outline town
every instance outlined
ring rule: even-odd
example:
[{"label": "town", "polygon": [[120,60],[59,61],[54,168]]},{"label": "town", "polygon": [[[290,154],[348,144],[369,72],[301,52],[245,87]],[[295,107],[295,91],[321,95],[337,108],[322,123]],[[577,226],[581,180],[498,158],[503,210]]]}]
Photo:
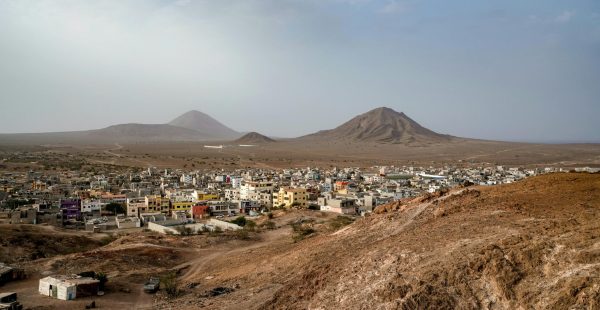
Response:
[{"label": "town", "polygon": [[[146,169],[130,168],[121,172],[106,171],[102,174],[78,171],[36,172],[4,172],[0,177],[0,221],[4,223],[21,224],[48,224],[68,228],[102,231],[146,226],[150,223],[163,224],[169,226],[182,225],[204,220],[211,217],[220,218],[242,215],[253,216],[278,208],[300,208],[340,213],[346,215],[365,215],[372,211],[374,207],[397,200],[467,184],[473,185],[493,185],[511,183],[524,178],[550,172],[560,172],[569,170],[554,167],[529,169],[503,166],[471,168],[441,167],[397,167],[375,166],[367,169],[353,168],[340,168],[322,169],[316,168],[272,170],[256,169],[228,171],[221,169],[210,171],[193,171],[150,168]],[[578,168],[577,171],[595,172],[594,168]]]},{"label": "town", "polygon": [[[405,199],[472,185],[489,186],[512,183],[526,178],[549,173],[574,171],[597,172],[597,168],[533,168],[498,166],[480,167],[460,167],[454,166],[432,167],[394,166],[350,167],[270,169],[253,168],[243,169],[216,169],[146,168],[119,166],[102,166],[88,169],[62,167],[43,171],[16,169],[3,171],[0,177],[0,225],[44,225],[66,230],[81,231],[89,234],[144,231],[166,235],[189,235],[213,232],[242,230],[245,222],[278,210],[303,210],[335,214],[351,218],[367,217],[378,206]],[[39,279],[39,294],[62,300],[67,300],[103,294],[106,274],[90,271],[79,274],[57,274]],[[25,269],[0,262],[2,269],[2,282],[16,281],[25,278]],[[6,293],[2,298],[9,309],[19,309],[16,293]],[[144,286],[147,293],[155,293],[162,281],[154,277]]]}]

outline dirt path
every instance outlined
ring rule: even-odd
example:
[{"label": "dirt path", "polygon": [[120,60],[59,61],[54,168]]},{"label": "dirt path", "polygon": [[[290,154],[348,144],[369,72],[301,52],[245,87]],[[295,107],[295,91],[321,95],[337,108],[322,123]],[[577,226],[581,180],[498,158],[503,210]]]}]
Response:
[{"label": "dirt path", "polygon": [[207,275],[202,273],[203,269],[207,263],[220,258],[242,252],[268,246],[276,240],[283,238],[287,235],[287,230],[279,229],[278,230],[268,231],[261,234],[262,239],[259,241],[251,242],[244,245],[239,245],[227,244],[220,248],[204,249],[197,250],[198,253],[210,251],[212,253],[204,254],[197,258],[179,265],[172,268],[172,270],[178,270],[189,267],[189,268],[181,277],[181,281],[189,283],[202,278]]},{"label": "dirt path", "polygon": [[106,153],[110,155],[115,156],[120,158],[123,156],[120,154],[112,152],[115,151],[123,149],[123,146],[118,143],[115,143],[116,148],[112,148],[104,151]]},{"label": "dirt path", "polygon": [[148,309],[152,309],[154,301],[153,300],[153,295],[144,292],[143,286],[140,286],[140,287],[134,299],[134,305],[135,305],[133,309],[139,310]]}]

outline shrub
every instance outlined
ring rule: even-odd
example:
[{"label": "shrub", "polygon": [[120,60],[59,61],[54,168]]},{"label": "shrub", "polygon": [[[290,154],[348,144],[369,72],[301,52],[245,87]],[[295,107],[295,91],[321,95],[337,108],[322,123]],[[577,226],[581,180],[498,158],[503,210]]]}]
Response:
[{"label": "shrub", "polygon": [[95,275],[95,279],[99,280],[99,288],[102,292],[104,290],[105,286],[105,285],[108,281],[108,278],[106,274],[101,272]]},{"label": "shrub", "polygon": [[247,221],[245,217],[244,216],[240,216],[235,219],[231,221],[230,222],[239,226],[244,227],[246,225]]},{"label": "shrub", "polygon": [[256,222],[255,222],[251,220],[247,220],[245,225],[244,228],[246,230],[250,231],[254,231],[256,228]]},{"label": "shrub", "polygon": [[194,232],[193,232],[192,228],[184,226],[178,226],[176,229],[179,233],[182,236],[186,236],[193,235]]},{"label": "shrub", "polygon": [[276,228],[276,224],[272,221],[268,221],[264,223],[264,227],[270,230],[274,229]]},{"label": "shrub", "polygon": [[330,221],[329,225],[332,229],[336,230],[341,228],[352,223],[353,223],[354,220],[351,218],[346,216],[342,216],[340,215]]},{"label": "shrub", "polygon": [[181,292],[180,291],[178,287],[178,282],[176,274],[173,272],[171,272],[161,278],[162,287],[166,293],[169,298],[175,298],[179,296]]},{"label": "shrub", "polygon": [[294,223],[296,224],[292,224],[293,233],[292,237],[294,241],[295,242],[296,242],[300,241],[316,232],[312,227],[304,225],[299,223]]},{"label": "shrub", "polygon": [[238,239],[244,240],[248,240],[250,239],[250,235],[248,231],[249,230],[243,229],[239,229],[241,230],[237,230],[234,232],[234,236]]},{"label": "shrub", "polygon": [[114,235],[110,234],[101,239],[100,242],[103,246],[111,243],[117,239]]}]

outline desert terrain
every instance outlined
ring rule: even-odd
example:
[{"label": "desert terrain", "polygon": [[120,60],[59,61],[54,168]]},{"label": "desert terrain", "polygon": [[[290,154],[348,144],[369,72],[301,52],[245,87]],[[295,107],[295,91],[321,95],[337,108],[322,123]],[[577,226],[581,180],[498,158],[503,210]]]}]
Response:
[{"label": "desert terrain", "polygon": [[[540,167],[550,166],[565,167],[600,167],[600,144],[572,144],[568,145],[515,143],[465,140],[441,144],[433,144],[426,146],[414,146],[398,144],[374,144],[339,141],[321,142],[282,141],[246,146],[224,142],[171,142],[126,144],[122,143],[106,145],[54,145],[32,146],[6,145],[0,146],[0,156],[8,160],[0,162],[6,169],[31,168],[43,170],[63,162],[67,165],[79,162],[91,165],[106,165],[143,168],[154,167],[159,168],[203,169],[224,168],[228,169],[251,168],[278,169],[300,167],[368,167],[376,165],[393,165],[398,166],[409,165],[432,166],[454,165],[459,166],[475,166],[498,165]],[[205,145],[223,145],[221,149],[206,148]],[[28,158],[14,154],[27,154]]]},{"label": "desert terrain", "polygon": [[[553,309],[594,309],[600,307],[600,242],[600,174],[562,173],[540,176],[501,186],[459,188],[395,202],[378,207],[369,217],[352,219],[318,211],[304,210],[277,210],[270,219],[265,215],[255,218],[258,230],[245,233],[206,234],[195,236],[165,236],[139,230],[128,231],[119,235],[94,237],[85,233],[76,238],[88,238],[87,247],[70,254],[47,250],[47,257],[18,260],[30,275],[28,280],[6,284],[3,289],[19,293],[25,306],[32,309],[79,309],[93,299],[85,298],[70,302],[51,300],[37,294],[37,279],[48,273],[76,273],[92,269],[109,275],[107,295],[93,298],[100,308],[172,309],[362,309],[375,307],[379,309],[505,309],[528,308]],[[170,276],[177,289],[170,297],[162,290],[154,296],[142,293],[140,287],[149,275]],[[13,230],[22,234],[38,234],[50,228],[26,226]],[[71,232],[55,231],[54,236],[69,240]],[[36,250],[26,245],[18,245],[19,254]]]},{"label": "desert terrain", "polygon": [[63,160],[69,155],[71,160],[84,160],[87,164],[167,168],[266,168],[270,169],[304,167],[367,167],[375,165],[420,165],[424,166],[463,165],[559,166],[563,167],[582,166],[600,167],[600,144],[555,144],[523,143],[480,140],[441,134],[423,127],[403,113],[382,107],[359,115],[332,129],[320,131],[296,138],[274,139],[255,132],[243,134],[231,129],[207,115],[198,111],[190,111],[167,124],[121,124],[98,130],[60,133],[16,134],[0,134],[0,158],[17,153],[33,156],[31,160],[24,163],[40,163],[36,156],[53,156]]}]

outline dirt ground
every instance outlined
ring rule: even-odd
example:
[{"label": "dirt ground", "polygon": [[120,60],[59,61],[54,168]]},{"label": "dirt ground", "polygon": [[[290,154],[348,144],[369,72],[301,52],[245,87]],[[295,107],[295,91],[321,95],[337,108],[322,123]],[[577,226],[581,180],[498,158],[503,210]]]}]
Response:
[{"label": "dirt ground", "polygon": [[[186,290],[180,298],[157,304],[178,309],[365,309],[374,308],[381,309],[598,309],[600,305],[600,229],[600,174],[551,174],[503,186],[459,189],[440,197],[419,198],[402,204],[395,210],[372,215],[336,231],[317,229],[317,234],[297,242],[274,241],[267,247],[246,249],[206,263],[195,270],[196,277],[186,277],[185,281],[198,281],[198,288]],[[214,297],[206,296],[206,288],[227,287],[236,289],[230,293]]]},{"label": "dirt ground", "polygon": [[[253,232],[242,238],[232,233],[191,236],[167,236],[145,231],[132,231],[103,246],[98,240],[106,238],[104,234],[98,235],[52,228],[48,226],[18,225],[14,231],[36,231],[26,237],[21,234],[14,235],[27,239],[33,235],[53,233],[55,241],[62,240],[60,244],[65,247],[72,245],[72,241],[64,241],[71,239],[87,244],[87,248],[79,247],[82,252],[57,254],[49,257],[21,262],[17,265],[24,268],[29,276],[26,280],[9,283],[0,288],[2,292],[17,292],[20,302],[28,309],[82,309],[93,300],[100,309],[159,309],[170,308],[164,303],[168,300],[163,290],[154,295],[143,293],[142,285],[151,276],[160,276],[170,273],[178,274],[177,282],[183,292],[187,284],[192,284],[199,288],[197,278],[210,277],[204,267],[229,256],[234,256],[244,252],[270,246],[275,243],[293,243],[289,222],[301,219],[318,219],[324,221],[335,216],[329,214],[301,211],[290,212],[276,211],[276,215],[271,221],[265,216],[254,220],[259,224],[268,221],[275,223],[275,229]],[[76,274],[85,271],[103,272],[107,274],[109,281],[104,296],[79,298],[74,301],[62,301],[40,295],[37,291],[39,279],[52,274]],[[34,248],[22,248],[21,253],[36,252]],[[6,235],[12,234],[7,230]]]},{"label": "dirt ground", "polygon": [[[274,228],[246,235],[228,234],[189,236],[164,236],[141,231],[122,236],[107,245],[81,252],[38,259],[24,265],[31,275],[28,280],[11,283],[2,287],[1,291],[16,291],[27,309],[81,309],[93,299],[102,309],[372,309],[599,309],[600,303],[600,174],[565,173],[544,175],[502,186],[458,188],[444,194],[424,196],[383,206],[370,216],[346,221],[333,214],[307,210],[275,211],[271,220],[266,216],[255,219],[259,227],[272,220]],[[54,300],[37,294],[37,280],[47,274],[56,273],[68,274],[90,270],[107,272],[109,279],[106,295],[69,302]],[[163,290],[154,295],[144,294],[140,288],[148,276],[175,273],[178,293],[169,298]]]},{"label": "dirt ground", "polygon": [[[283,140],[273,143],[261,144],[250,147],[242,147],[229,141],[204,143],[194,142],[152,143],[97,145],[47,145],[43,146],[11,145],[0,145],[0,154],[7,156],[16,152],[24,152],[32,158],[19,162],[8,161],[1,164],[12,170],[35,168],[37,170],[71,167],[77,162],[110,167],[119,166],[144,168],[151,167],[163,168],[208,169],[222,168],[226,169],[253,168],[279,169],[294,167],[369,167],[375,165],[436,165],[476,166],[485,165],[535,166],[557,166],[566,167],[583,166],[600,167],[600,144],[540,144],[501,142],[474,140],[462,140],[448,143],[421,145],[355,143],[343,141],[332,141],[328,143],[287,140]],[[204,148],[206,144],[215,145],[224,145],[222,149]]]}]

